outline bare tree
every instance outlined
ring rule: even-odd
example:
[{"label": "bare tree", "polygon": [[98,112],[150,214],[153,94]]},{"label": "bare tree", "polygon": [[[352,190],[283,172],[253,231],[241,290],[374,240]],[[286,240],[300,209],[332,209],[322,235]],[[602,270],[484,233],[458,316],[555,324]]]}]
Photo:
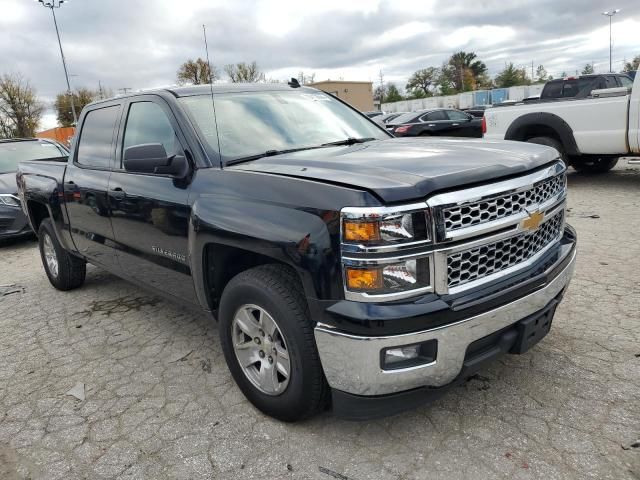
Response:
[{"label": "bare tree", "polygon": [[431,67],[417,70],[409,79],[404,89],[413,97],[424,97],[433,95],[432,90],[434,87],[440,74],[439,68]]},{"label": "bare tree", "polygon": [[254,61],[249,64],[242,62],[235,64],[227,64],[224,68],[232,83],[258,82],[265,81],[265,75],[259,69],[257,63]]},{"label": "bare tree", "polygon": [[19,75],[3,75],[0,79],[0,136],[5,137],[33,137],[39,125],[44,109],[43,104],[38,100],[35,89],[30,86],[29,82]]},{"label": "bare tree", "polygon": [[[58,123],[62,126],[72,126],[74,120],[71,107],[70,96],[67,91],[57,95],[54,103],[54,107],[56,111],[57,119]],[[91,90],[86,88],[80,88],[72,93],[75,107],[78,115],[84,107],[100,97],[100,92]]]},{"label": "bare tree", "polygon": [[213,64],[210,69],[207,61],[200,58],[194,60],[190,59],[181,65],[177,73],[177,82],[180,84],[194,84],[192,85],[209,84],[219,78],[218,72]]}]

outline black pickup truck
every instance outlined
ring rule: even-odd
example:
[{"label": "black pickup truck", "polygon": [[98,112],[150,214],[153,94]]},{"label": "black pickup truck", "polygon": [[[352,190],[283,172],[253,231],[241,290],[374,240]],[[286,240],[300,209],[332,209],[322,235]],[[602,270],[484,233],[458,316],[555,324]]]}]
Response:
[{"label": "black pickup truck", "polygon": [[52,162],[23,162],[16,176],[22,205],[38,235],[44,269],[53,287],[64,291],[82,286],[87,261],[172,299],[195,305],[217,318],[225,359],[235,380],[248,399],[263,412],[288,422],[305,418],[331,404],[336,414],[353,419],[391,414],[442,394],[501,353],[523,353],[548,333],[557,306],[573,274],[576,246],[575,231],[565,224],[566,170],[554,149],[539,145],[499,141],[395,138],[354,109],[328,94],[292,84],[222,85],[172,88],[133,94],[91,104],[83,110],[67,164]]}]

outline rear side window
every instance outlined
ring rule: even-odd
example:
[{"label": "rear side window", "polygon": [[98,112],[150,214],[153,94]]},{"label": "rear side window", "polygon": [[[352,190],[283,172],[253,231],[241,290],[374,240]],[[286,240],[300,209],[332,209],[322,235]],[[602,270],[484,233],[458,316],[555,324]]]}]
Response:
[{"label": "rear side window", "polygon": [[541,98],[559,98],[561,95],[563,83],[561,80],[556,82],[548,82],[545,86],[542,93]]},{"label": "rear side window", "polygon": [[427,114],[422,117],[421,120],[429,122],[430,121],[437,121],[448,120],[448,118],[445,112],[445,111],[440,110],[442,111],[434,111]]},{"label": "rear side window", "polygon": [[455,121],[467,121],[469,118],[467,114],[454,110],[449,110],[448,109],[447,114],[450,120]]},{"label": "rear side window", "polygon": [[632,88],[633,86],[633,79],[632,81],[629,77],[623,76],[619,77],[622,86],[628,88]]},{"label": "rear side window", "polygon": [[107,107],[89,111],[85,117],[78,145],[76,162],[80,164],[92,167],[107,168],[111,167],[111,161],[113,149],[112,144],[114,128],[118,117],[119,109],[118,105]]}]

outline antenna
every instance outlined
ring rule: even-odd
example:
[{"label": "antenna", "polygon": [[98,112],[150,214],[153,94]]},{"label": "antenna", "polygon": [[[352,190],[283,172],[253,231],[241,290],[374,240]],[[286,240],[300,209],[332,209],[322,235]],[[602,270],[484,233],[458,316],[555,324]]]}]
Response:
[{"label": "antenna", "polygon": [[[215,106],[213,90],[213,73],[210,62],[209,57],[207,38],[206,31],[206,27],[203,23],[203,33],[205,48],[207,62],[209,73],[209,77],[210,93],[214,118],[214,123],[216,127],[217,132],[217,119],[215,110]],[[220,163],[220,167],[222,168],[222,159],[220,155],[219,159]],[[220,151],[219,138],[218,139],[218,153]]]}]

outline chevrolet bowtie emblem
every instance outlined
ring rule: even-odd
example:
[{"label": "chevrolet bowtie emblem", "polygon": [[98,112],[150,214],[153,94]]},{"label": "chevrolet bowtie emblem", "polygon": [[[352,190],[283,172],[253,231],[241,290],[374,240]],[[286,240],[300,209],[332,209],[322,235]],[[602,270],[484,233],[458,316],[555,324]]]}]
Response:
[{"label": "chevrolet bowtie emblem", "polygon": [[529,214],[529,217],[525,219],[521,222],[521,227],[523,230],[532,231],[536,230],[542,222],[545,216],[543,212],[536,211]]}]

